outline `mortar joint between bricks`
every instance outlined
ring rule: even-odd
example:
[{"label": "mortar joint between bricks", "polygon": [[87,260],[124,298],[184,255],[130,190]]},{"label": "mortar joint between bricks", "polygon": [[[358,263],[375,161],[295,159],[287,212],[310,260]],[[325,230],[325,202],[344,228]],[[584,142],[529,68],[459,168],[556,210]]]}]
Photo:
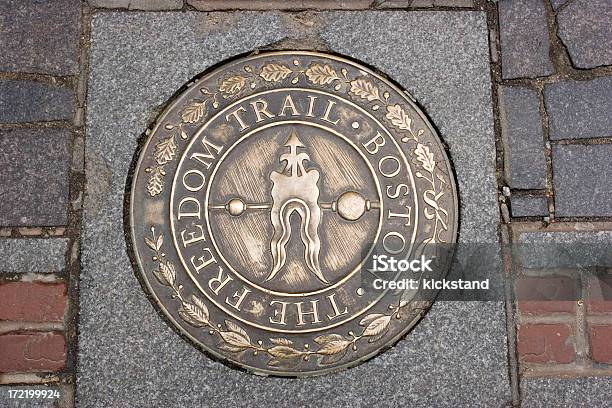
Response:
[{"label": "mortar joint between bricks", "polygon": [[555,211],[554,192],[553,177],[552,154],[550,139],[550,131],[549,118],[546,109],[544,91],[544,87],[542,83],[538,84],[539,107],[539,111],[542,129],[543,131],[543,148],[546,164],[546,194],[548,201],[549,222],[555,222]]},{"label": "mortar joint between bricks", "polygon": [[569,73],[575,69],[568,51],[565,45],[559,36],[558,31],[559,33],[556,17],[556,13],[553,8],[550,0],[544,0],[546,14],[549,32],[549,44],[550,48],[549,51],[550,59],[554,67],[555,72],[560,74]]},{"label": "mortar joint between bricks", "polygon": [[526,365],[521,371],[521,376],[524,378],[539,378],[552,377],[575,378],[585,377],[606,376],[612,375],[612,367],[591,367],[576,363],[566,364],[535,364],[531,363]]},{"label": "mortar joint between bricks", "polygon": [[27,122],[3,123],[0,124],[0,129],[31,129],[54,128],[65,129],[72,130],[74,126],[72,120],[58,120],[54,121]]},{"label": "mortar joint between bricks", "polygon": [[[513,231],[510,225],[511,219],[506,206],[505,217],[503,211],[504,202],[500,202],[500,216],[501,226],[498,232],[503,256],[502,260],[504,271],[504,285],[507,343],[507,367],[512,406],[520,407],[521,395],[519,375],[519,365],[517,345],[517,332],[516,311],[514,305],[514,279],[512,254]],[[505,184],[504,145],[502,137],[500,117],[499,92],[501,82],[502,62],[499,17],[497,4],[485,3],[481,7],[486,13],[489,43],[494,40],[495,44],[489,44],[489,49],[496,53],[495,58],[491,51],[489,53],[492,80],[491,89],[496,155],[496,167],[499,201],[506,200],[503,190]],[[503,222],[505,218],[508,223]]]},{"label": "mortar joint between bricks", "polygon": [[551,145],[599,145],[612,144],[612,135],[607,137],[583,138],[578,138],[557,140],[551,141]]},{"label": "mortar joint between bricks", "polygon": [[61,76],[48,74],[7,71],[0,71],[0,80],[4,81],[6,80],[27,81],[36,82],[52,86],[74,88],[74,81],[77,76],[73,75]]}]

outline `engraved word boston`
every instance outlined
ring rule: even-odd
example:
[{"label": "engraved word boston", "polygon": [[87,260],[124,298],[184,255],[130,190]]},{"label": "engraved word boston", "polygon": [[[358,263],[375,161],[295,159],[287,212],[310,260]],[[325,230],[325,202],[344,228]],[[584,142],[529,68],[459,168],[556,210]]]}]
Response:
[{"label": "engraved word boston", "polygon": [[[140,154],[131,186],[130,211],[131,237],[137,271],[154,302],[180,333],[215,357],[264,374],[302,376],[334,371],[362,362],[405,335],[429,306],[432,300],[416,300],[416,291],[367,291],[368,269],[373,254],[401,259],[431,258],[441,244],[455,242],[457,230],[457,202],[451,169],[439,139],[423,113],[400,90],[364,66],[328,54],[297,52],[263,53],[230,62],[196,80],[159,117]],[[438,266],[423,277],[438,278],[445,274]]]}]

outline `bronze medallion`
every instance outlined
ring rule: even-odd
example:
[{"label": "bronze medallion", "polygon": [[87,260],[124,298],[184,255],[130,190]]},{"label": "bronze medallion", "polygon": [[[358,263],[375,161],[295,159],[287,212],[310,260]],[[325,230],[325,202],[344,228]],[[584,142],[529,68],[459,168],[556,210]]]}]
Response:
[{"label": "bronze medallion", "polygon": [[[355,366],[394,344],[417,323],[434,299],[419,297],[419,290],[373,289],[372,256],[386,255],[401,259],[435,256],[441,245],[455,243],[457,232],[457,196],[451,167],[435,130],[418,106],[400,88],[365,66],[340,57],[320,53],[298,51],[261,53],[232,61],[194,80],[162,113],[146,139],[133,174],[129,210],[133,257],[144,286],[153,302],[177,330],[209,354],[225,362],[265,375],[308,376]],[[440,264],[430,276],[442,276],[447,272]]]}]

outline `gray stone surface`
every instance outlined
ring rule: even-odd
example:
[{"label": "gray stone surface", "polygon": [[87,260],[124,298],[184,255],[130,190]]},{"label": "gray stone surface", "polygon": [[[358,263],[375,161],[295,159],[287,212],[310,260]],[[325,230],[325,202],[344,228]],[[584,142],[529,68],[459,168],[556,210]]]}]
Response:
[{"label": "gray stone surface", "polygon": [[[127,172],[139,137],[165,101],[190,78],[226,58],[297,34],[288,25],[292,20],[275,13],[242,13],[102,13],[95,16],[93,23],[86,144],[88,187],[84,217],[77,405],[84,408],[106,406],[264,406],[269,407],[304,406],[320,407],[393,405],[428,406],[502,406],[510,399],[506,363],[505,315],[502,302],[439,302],[406,340],[373,361],[339,374],[305,380],[267,379],[233,370],[210,360],[178,337],[157,315],[137,282],[126,254],[123,230],[123,197]],[[495,164],[486,21],[484,13],[436,12],[346,12],[319,14],[324,39],[333,51],[350,55],[384,70],[419,98],[450,145],[462,195],[462,240],[496,244],[498,218],[494,172]]]},{"label": "gray stone surface", "polygon": [[553,146],[552,154],[553,172],[553,183],[555,195],[555,212],[558,217],[587,216],[612,216],[612,182],[612,167],[609,162],[612,157],[612,144],[605,145],[563,145]]},{"label": "gray stone surface", "polygon": [[41,121],[64,120],[72,120],[74,108],[74,96],[71,88],[50,85],[43,83],[31,81],[5,80],[0,80],[0,123],[15,123]]},{"label": "gray stone surface", "polygon": [[[332,50],[357,58],[378,68],[400,83],[424,108],[450,149],[450,154],[457,176],[461,198],[461,236],[464,242],[497,243],[497,225],[499,218],[496,194],[494,136],[492,126],[490,81],[489,74],[484,72],[489,69],[488,40],[482,34],[486,28],[484,14],[467,12],[423,12],[406,13],[396,12],[362,13],[345,13],[343,18],[337,18],[341,14],[327,13],[321,36]],[[458,49],[460,43],[456,43],[459,36],[465,39],[465,45]],[[370,27],[366,30],[355,30],[355,27]]]},{"label": "gray stone surface", "polygon": [[13,71],[59,75],[74,75],[78,73],[78,59],[79,51],[81,2],[77,0],[59,0],[51,1],[29,0],[0,0],[0,41],[2,45],[2,51],[0,55],[0,71]]},{"label": "gray stone surface", "polygon": [[608,0],[575,0],[557,14],[558,30],[559,36],[567,48],[574,65],[579,68],[591,68],[606,65],[612,65],[612,2]]},{"label": "gray stone surface", "polygon": [[549,57],[549,36],[544,4],[542,0],[504,0],[498,2],[502,63],[502,75],[504,79],[524,77],[537,77],[544,76],[554,73],[554,68]]},{"label": "gray stone surface", "polygon": [[595,266],[612,266],[612,254],[609,249],[612,244],[612,231],[568,231],[562,232],[539,231],[521,233],[516,241],[515,252],[519,264],[527,268],[587,268]]},{"label": "gray stone surface", "polygon": [[183,8],[183,0],[88,0],[88,2],[92,7],[103,8],[120,8],[134,10],[149,10],[153,11],[166,10],[173,10]]},{"label": "gray stone surface", "polygon": [[512,188],[519,189],[540,189],[546,187],[546,176],[547,172],[545,155],[542,123],[539,110],[539,96],[537,91],[524,88],[502,86],[499,93],[500,101],[500,118],[504,148],[504,165],[507,184]]},{"label": "gray stone surface", "polygon": [[538,196],[513,196],[511,199],[511,211],[513,217],[529,217],[536,216],[540,217],[549,215],[547,199],[546,197]]},{"label": "gray stone surface", "polygon": [[3,163],[0,184],[0,226],[52,226],[65,225],[67,221],[67,207],[69,196],[70,174],[69,167],[71,156],[69,152],[69,131],[64,129],[0,129],[0,163]]},{"label": "gray stone surface", "polygon": [[605,408],[611,406],[612,396],[612,377],[587,377],[583,378],[535,378],[523,379],[521,384],[522,400],[522,408],[528,408],[558,407],[573,408],[582,407]]},{"label": "gray stone surface", "polygon": [[550,140],[577,138],[612,137],[612,123],[610,119],[612,112],[612,77],[601,77],[587,81],[567,81],[549,84],[544,87],[545,106],[549,116],[550,130]]},{"label": "gray stone surface", "polygon": [[50,238],[46,239],[30,238],[0,238],[0,245],[0,272],[23,273],[42,273],[61,272],[65,267],[65,257],[68,245],[68,239],[62,238]]}]

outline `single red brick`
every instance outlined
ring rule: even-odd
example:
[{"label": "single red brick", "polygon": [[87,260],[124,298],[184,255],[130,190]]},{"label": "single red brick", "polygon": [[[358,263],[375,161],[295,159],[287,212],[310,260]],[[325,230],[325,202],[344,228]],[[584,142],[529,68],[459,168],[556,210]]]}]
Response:
[{"label": "single red brick", "polygon": [[40,322],[59,322],[63,321],[65,311],[67,302],[66,287],[65,283],[50,283],[11,282],[0,285],[0,320]]},{"label": "single red brick", "polygon": [[578,288],[577,281],[569,277],[563,276],[544,276],[540,277],[524,276],[519,276],[515,283],[515,295],[519,312],[531,315],[538,315],[556,313],[575,313],[576,304],[580,297]]},{"label": "single red brick", "polygon": [[590,325],[589,327],[591,350],[591,355],[594,361],[599,363],[612,364],[612,325]]},{"label": "single red brick", "polygon": [[29,372],[51,372],[60,370],[65,366],[66,354],[66,345],[64,337],[62,333],[53,332],[47,333],[30,332],[26,333],[12,333],[0,335],[0,373]]},{"label": "single red brick", "polygon": [[589,313],[612,313],[612,274],[606,274],[608,275],[591,276],[589,277],[587,286],[588,290],[587,309]]},{"label": "single red brick", "polygon": [[561,324],[526,324],[518,326],[518,334],[517,347],[520,360],[524,362],[533,363],[553,363],[566,364],[575,360],[575,353],[574,346],[570,337],[572,330],[569,325]]}]

